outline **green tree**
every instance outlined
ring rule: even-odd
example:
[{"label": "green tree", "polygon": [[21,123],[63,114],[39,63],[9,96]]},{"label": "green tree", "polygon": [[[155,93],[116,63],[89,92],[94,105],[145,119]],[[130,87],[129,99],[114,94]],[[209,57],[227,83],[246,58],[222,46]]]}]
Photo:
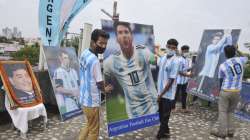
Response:
[{"label": "green tree", "polygon": [[36,44],[31,46],[26,46],[18,51],[14,53],[11,54],[11,58],[12,56],[14,60],[23,60],[27,59],[33,66],[38,64],[39,60],[39,45],[37,46]]},{"label": "green tree", "polygon": [[71,38],[71,46],[75,48],[76,52],[78,52],[79,44],[79,37],[77,37],[75,36]]},{"label": "green tree", "polygon": [[3,36],[0,36],[0,43],[7,43],[12,44],[12,41]]},{"label": "green tree", "polygon": [[65,39],[61,41],[61,47],[64,47],[64,43],[66,43],[66,47],[74,47],[76,51],[76,54],[78,52],[79,44],[79,37],[78,36],[74,36],[69,39],[65,40]]}]

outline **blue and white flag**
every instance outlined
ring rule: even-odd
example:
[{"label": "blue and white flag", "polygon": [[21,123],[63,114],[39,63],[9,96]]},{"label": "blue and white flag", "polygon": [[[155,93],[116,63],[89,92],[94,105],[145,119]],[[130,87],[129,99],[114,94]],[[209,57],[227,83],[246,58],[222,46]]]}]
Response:
[{"label": "blue and white flag", "polygon": [[71,12],[67,18],[67,19],[61,27],[60,36],[59,35],[59,40],[62,40],[69,27],[69,25],[73,19],[82,9],[86,7],[91,0],[75,0],[75,4],[71,11]]},{"label": "blue and white flag", "polygon": [[67,30],[70,23],[75,16],[80,11],[88,4],[90,0],[56,0],[58,1],[50,0],[40,0],[39,11],[39,24],[40,32],[42,40],[44,46],[48,46],[52,47],[59,46],[64,34]]}]

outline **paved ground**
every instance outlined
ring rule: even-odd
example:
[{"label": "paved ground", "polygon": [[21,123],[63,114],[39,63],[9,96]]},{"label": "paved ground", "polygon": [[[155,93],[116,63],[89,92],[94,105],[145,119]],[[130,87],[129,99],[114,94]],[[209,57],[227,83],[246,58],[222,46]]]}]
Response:
[{"label": "paved ground", "polygon": [[[215,109],[211,108],[203,108],[196,105],[191,107],[190,106],[191,113],[183,113],[177,112],[172,114],[170,121],[171,133],[171,140],[217,140],[217,138],[208,134],[211,124],[214,124],[217,117],[217,113]],[[84,121],[83,116],[77,117],[65,122],[60,122],[58,114],[51,112],[56,112],[52,109],[48,109],[48,126],[46,130],[43,130],[42,127],[41,118],[33,121],[28,133],[28,139],[33,140],[76,140],[81,127],[84,126]],[[131,133],[127,133],[118,137],[110,138],[107,137],[106,123],[103,123],[101,129],[100,140],[116,139],[119,140],[154,140],[159,127],[160,126],[156,126],[139,130]],[[6,113],[1,113],[0,126],[0,140],[18,140],[20,139],[18,131],[11,129],[10,121]],[[236,133],[234,138],[225,138],[228,140],[250,140],[250,123],[237,120],[237,126]],[[101,115],[105,118],[105,112]],[[101,122],[105,122],[105,120]]]}]

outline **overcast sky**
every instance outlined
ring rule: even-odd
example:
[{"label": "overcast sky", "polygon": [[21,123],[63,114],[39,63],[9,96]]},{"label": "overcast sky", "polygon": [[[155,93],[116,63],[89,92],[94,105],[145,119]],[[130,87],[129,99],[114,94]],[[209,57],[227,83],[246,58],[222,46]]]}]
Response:
[{"label": "overcast sky", "polygon": [[[164,45],[169,38],[174,38],[178,39],[181,45],[186,44],[190,45],[192,50],[198,50],[203,31],[205,29],[218,29],[227,28],[242,29],[239,40],[239,44],[244,51],[243,43],[250,42],[250,15],[249,17],[250,10],[249,6],[250,4],[250,0],[118,0],[118,11],[120,14],[120,20],[125,21],[144,24],[149,24],[154,26],[155,38],[157,44]],[[24,37],[39,37],[38,20],[38,14],[39,0],[0,0],[0,29],[8,26],[12,28],[15,26],[19,28],[22,32]],[[93,24],[94,28],[100,28],[101,24],[99,19],[107,19],[109,18],[100,11],[101,7],[112,13],[113,0],[92,0],[88,6],[79,13],[70,25],[69,32],[79,32],[85,22]]]}]

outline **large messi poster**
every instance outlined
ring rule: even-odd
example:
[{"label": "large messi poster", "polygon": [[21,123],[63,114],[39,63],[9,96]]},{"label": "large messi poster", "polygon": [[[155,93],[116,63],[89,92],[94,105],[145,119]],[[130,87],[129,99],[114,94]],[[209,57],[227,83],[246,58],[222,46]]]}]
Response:
[{"label": "large messi poster", "polygon": [[249,95],[250,87],[250,83],[244,82],[243,81],[241,93],[241,98],[237,106],[235,114],[236,116],[237,117],[242,120],[249,121],[250,123],[250,93]]},{"label": "large messi poster", "polygon": [[61,117],[62,121],[69,119],[78,115],[82,114],[82,110],[79,101],[80,92],[79,87],[80,84],[79,79],[79,69],[78,58],[77,58],[75,49],[71,47],[62,48],[54,47],[44,47],[44,49],[48,66],[48,70],[53,88],[58,107]]},{"label": "large messi poster", "polygon": [[213,30],[204,30],[203,34],[198,52],[198,55],[196,59],[197,60],[193,68],[192,69],[194,76],[188,83],[187,92],[209,101],[214,101],[218,98],[219,92],[219,91],[218,68],[221,63],[225,61],[224,47],[227,45],[236,45],[240,34],[240,30],[238,29],[232,29],[234,30],[228,29],[224,30],[220,29],[217,29]]},{"label": "large messi poster", "polygon": [[103,63],[105,82],[113,85],[114,89],[111,93],[106,95],[106,106],[109,136],[113,136],[146,127],[154,125],[159,123],[157,99],[157,93],[150,66],[150,62],[155,60],[150,58],[155,55],[153,54],[154,46],[154,42],[153,25],[146,25],[123,22],[114,25],[113,21],[106,20],[102,20],[102,29],[108,32],[111,36],[109,40],[107,48],[104,54],[104,59]]}]

